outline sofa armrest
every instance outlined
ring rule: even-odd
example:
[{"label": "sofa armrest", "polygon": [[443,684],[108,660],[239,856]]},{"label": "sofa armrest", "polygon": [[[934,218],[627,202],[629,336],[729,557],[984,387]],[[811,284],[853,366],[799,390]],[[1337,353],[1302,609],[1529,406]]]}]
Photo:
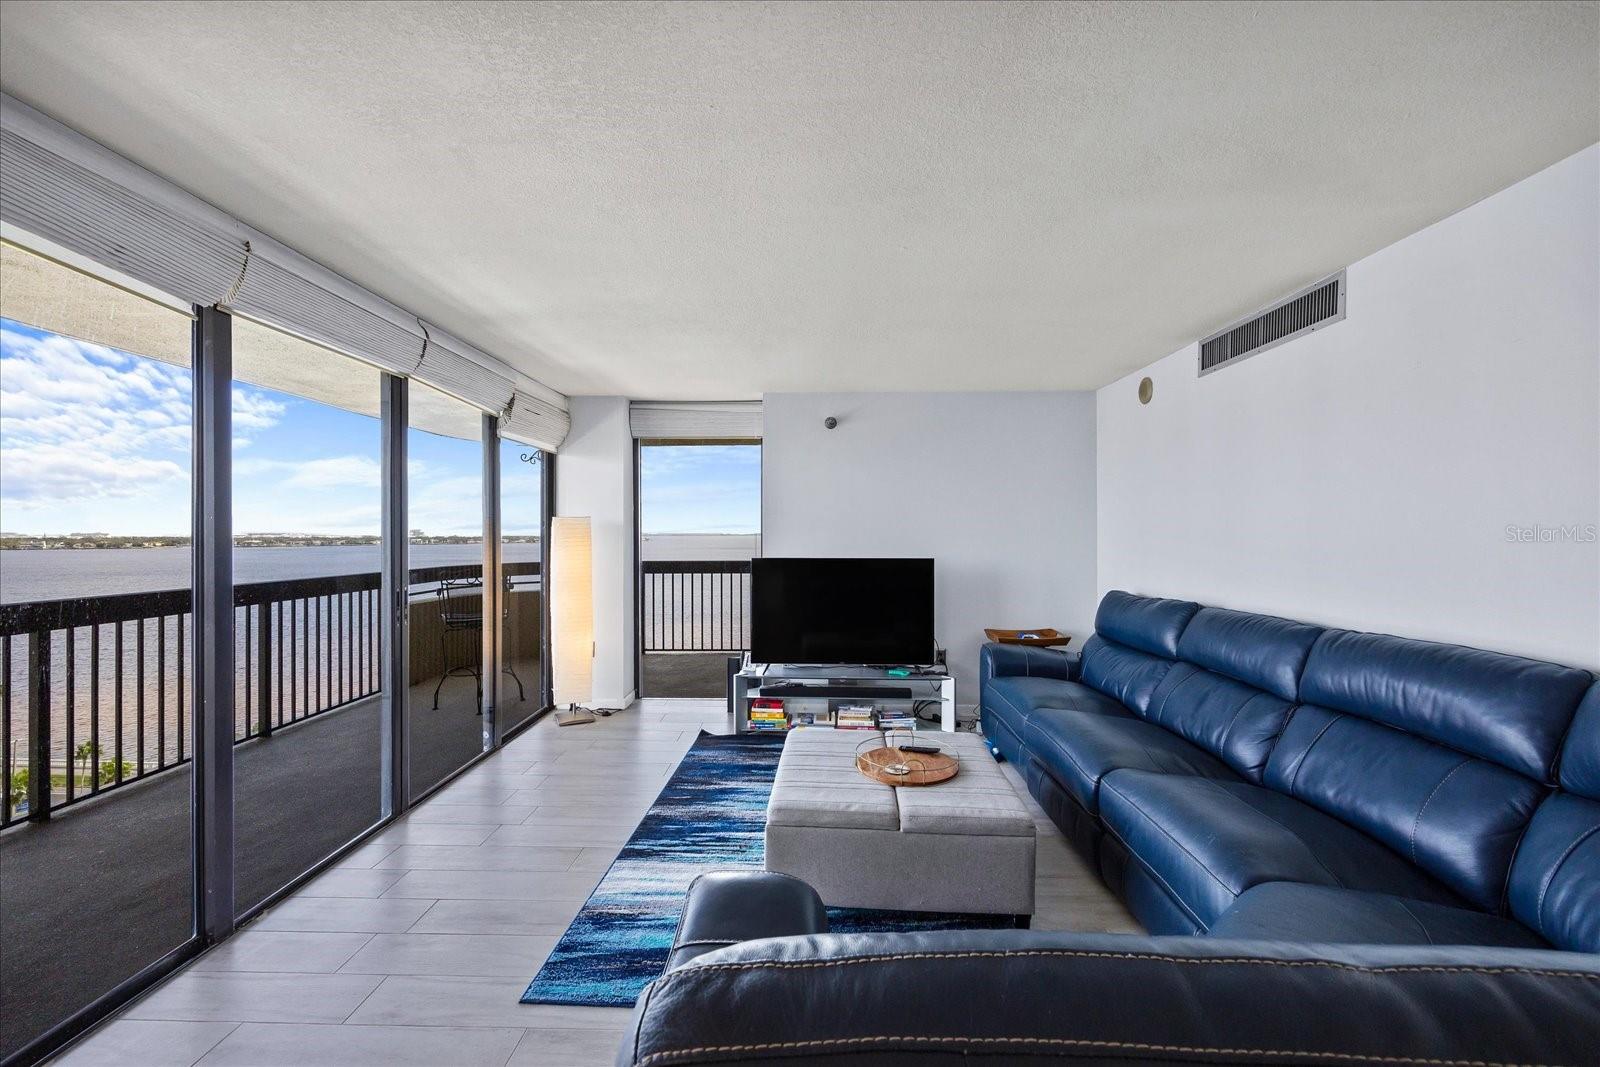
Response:
[{"label": "sofa armrest", "polygon": [[817,892],[804,881],[784,874],[761,871],[725,871],[699,875],[690,886],[667,966],[668,971],[702,954],[743,941],[774,937],[823,933],[828,931],[827,913]]},{"label": "sofa armrest", "polygon": [[982,646],[980,657],[980,688],[993,678],[1008,676],[1029,676],[1054,678],[1076,682],[1080,674],[1081,657],[1077,651],[1063,651],[1019,645],[988,643]]},{"label": "sofa armrest", "polygon": [[987,1063],[1028,1058],[1103,1062],[1442,1063],[1592,1063],[1600,1041],[1600,956],[1555,951],[1466,947],[1331,945],[1015,931],[949,932],[917,934],[837,934],[765,940],[732,946],[657,979],[642,995],[616,1062],[623,1067],[780,1061],[784,1064],[911,1063],[970,1057]]}]

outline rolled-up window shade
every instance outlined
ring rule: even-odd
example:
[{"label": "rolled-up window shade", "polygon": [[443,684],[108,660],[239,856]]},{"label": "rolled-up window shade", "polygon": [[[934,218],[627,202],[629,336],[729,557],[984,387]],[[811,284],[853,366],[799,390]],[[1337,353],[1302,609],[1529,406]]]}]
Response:
[{"label": "rolled-up window shade", "polygon": [[452,349],[430,340],[427,344],[415,375],[458,397],[497,415],[502,414],[510,403],[514,389],[514,380],[473,361]]},{"label": "rolled-up window shade", "polygon": [[741,402],[658,402],[635,401],[630,404],[630,425],[633,437],[641,439],[694,440],[745,440],[762,438],[762,406],[759,401]]},{"label": "rolled-up window shade", "polygon": [[28,140],[12,129],[0,127],[0,219],[194,304],[208,305],[223,301],[241,274],[246,257],[242,241],[231,236],[209,231],[162,205]]},{"label": "rolled-up window shade", "polygon": [[358,356],[392,373],[408,375],[417,370],[425,343],[418,325],[403,326],[358,305],[273,261],[268,255],[252,249],[238,292],[229,303],[230,309],[254,319],[270,323],[322,345]]},{"label": "rolled-up window shade", "polygon": [[191,304],[224,308],[398,374],[413,376],[493,414],[505,413],[517,383],[510,368],[493,357],[418,323],[416,316],[317,264],[157,176],[10,97],[0,94],[0,220],[35,238]]},{"label": "rolled-up window shade", "polygon": [[570,431],[570,417],[568,412],[551,402],[519,390],[514,395],[512,404],[500,421],[500,433],[502,437],[528,444],[548,452],[557,451]]}]

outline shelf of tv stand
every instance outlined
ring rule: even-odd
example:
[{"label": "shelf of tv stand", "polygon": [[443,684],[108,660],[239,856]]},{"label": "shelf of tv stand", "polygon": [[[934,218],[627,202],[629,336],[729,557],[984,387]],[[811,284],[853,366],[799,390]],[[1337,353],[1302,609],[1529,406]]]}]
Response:
[{"label": "shelf of tv stand", "polygon": [[[941,705],[940,729],[952,731],[956,728],[955,681],[950,674],[930,668],[904,676],[890,675],[889,669],[841,665],[747,664],[734,677],[734,706],[736,731],[743,734],[748,728],[749,701],[763,695],[778,696],[782,699],[831,699],[935,700]],[[837,689],[870,690],[873,695],[837,695],[828,692],[775,694],[770,691],[777,686],[794,686],[803,684],[819,690]]]}]

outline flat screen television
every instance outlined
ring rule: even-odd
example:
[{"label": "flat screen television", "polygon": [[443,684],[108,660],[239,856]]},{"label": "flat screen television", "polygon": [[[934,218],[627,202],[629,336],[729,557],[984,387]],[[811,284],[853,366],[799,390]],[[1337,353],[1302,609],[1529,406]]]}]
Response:
[{"label": "flat screen television", "polygon": [[934,615],[934,560],[925,558],[759,558],[752,561],[751,660],[760,663],[809,664],[916,665],[933,663],[935,652]]}]

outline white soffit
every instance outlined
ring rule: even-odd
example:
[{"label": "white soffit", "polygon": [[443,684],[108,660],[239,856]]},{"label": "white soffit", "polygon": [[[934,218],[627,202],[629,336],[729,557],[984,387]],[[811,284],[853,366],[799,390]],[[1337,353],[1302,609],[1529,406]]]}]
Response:
[{"label": "white soffit", "polygon": [[1078,388],[1098,386],[1600,140],[1600,10],[1594,3],[1350,4],[1141,3],[619,4],[40,3],[4,2],[0,76],[4,89],[557,390],[677,399],[739,399],[785,390]]}]

